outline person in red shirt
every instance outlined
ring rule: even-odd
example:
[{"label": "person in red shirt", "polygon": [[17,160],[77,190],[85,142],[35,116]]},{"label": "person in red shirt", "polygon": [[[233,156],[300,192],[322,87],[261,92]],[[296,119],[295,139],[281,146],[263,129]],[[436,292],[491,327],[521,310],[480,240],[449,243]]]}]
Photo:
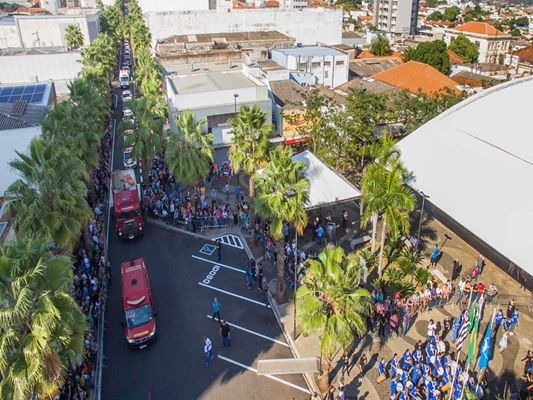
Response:
[{"label": "person in red shirt", "polygon": [[483,283],[479,283],[478,285],[477,292],[477,298],[475,298],[479,301],[483,295],[484,295],[486,290],[486,286]]}]

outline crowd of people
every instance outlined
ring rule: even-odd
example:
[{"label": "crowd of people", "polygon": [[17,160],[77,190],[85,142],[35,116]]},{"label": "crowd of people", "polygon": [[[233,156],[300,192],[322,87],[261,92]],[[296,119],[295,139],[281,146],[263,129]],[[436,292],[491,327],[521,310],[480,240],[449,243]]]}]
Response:
[{"label": "crowd of people", "polygon": [[78,242],[74,254],[77,255],[71,293],[87,319],[88,327],[84,342],[85,352],[83,359],[78,364],[71,360],[68,365],[68,379],[57,397],[58,400],[85,400],[88,396],[88,392],[95,384],[93,378],[96,365],[98,351],[97,332],[104,293],[103,288],[105,283],[112,285],[110,263],[106,260],[104,234],[104,225],[105,221],[104,206],[108,195],[110,174],[110,158],[112,143],[112,128],[109,117],[105,122],[105,127],[100,150],[100,164],[93,172],[92,178],[93,196],[89,196],[89,202],[94,212],[94,219],[87,225],[88,232],[83,232],[82,237]]}]

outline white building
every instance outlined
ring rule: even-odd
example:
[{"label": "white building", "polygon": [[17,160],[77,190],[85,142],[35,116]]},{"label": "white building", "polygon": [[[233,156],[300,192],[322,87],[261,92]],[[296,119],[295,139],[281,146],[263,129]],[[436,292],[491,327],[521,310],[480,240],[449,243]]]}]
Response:
[{"label": "white building", "polygon": [[[195,64],[194,71],[188,70],[189,66],[177,66],[176,70],[165,77],[171,129],[176,130],[174,115],[179,114],[188,109],[195,115],[196,123],[205,117],[207,121],[205,131],[212,133],[214,137],[214,147],[220,147],[229,146],[232,142],[232,137],[229,133],[232,128],[228,121],[235,116],[242,105],[252,106],[257,103],[262,110],[266,112],[267,120],[271,123],[272,113],[272,104],[268,94],[268,87],[263,83],[250,75],[244,73],[239,67],[213,64]],[[168,70],[173,69],[162,64]]]},{"label": "white building", "polygon": [[510,34],[505,34],[498,30],[488,23],[472,21],[452,29],[445,29],[444,41],[448,44],[452,43],[461,34],[465,36],[478,47],[480,54],[477,60],[482,63],[497,63],[507,55],[511,43],[512,37]]},{"label": "white building", "polygon": [[59,15],[40,15],[28,16],[18,15],[5,17],[0,20],[0,48],[35,48],[58,47],[66,47],[65,33],[67,26],[72,25],[79,26],[84,38],[84,47],[88,45],[95,40],[100,30],[100,10],[96,9],[85,9],[81,10],[69,10],[73,14]]},{"label": "white building", "polygon": [[392,33],[404,34],[408,34],[412,35],[416,33],[418,17],[419,0],[375,0],[374,3],[373,25],[379,30]]},{"label": "white building", "polygon": [[[314,45],[318,42],[329,44],[337,44],[342,42],[342,8],[306,8],[302,9],[243,9],[236,10],[228,9],[226,13],[213,9],[192,11],[149,11],[144,14],[145,19],[154,41],[161,40],[173,35],[188,35],[218,32],[243,32],[266,31],[277,31],[287,36],[295,38],[297,43],[305,45]],[[150,5],[154,4],[163,8],[167,1],[158,2],[149,1]]]},{"label": "white building", "polygon": [[292,71],[296,71],[311,74],[316,78],[315,84],[328,86],[333,88],[342,85],[348,81],[349,66],[348,55],[344,53],[334,49],[326,47],[309,46],[307,47],[299,47],[284,49],[276,49],[272,50],[272,60],[282,66]]}]

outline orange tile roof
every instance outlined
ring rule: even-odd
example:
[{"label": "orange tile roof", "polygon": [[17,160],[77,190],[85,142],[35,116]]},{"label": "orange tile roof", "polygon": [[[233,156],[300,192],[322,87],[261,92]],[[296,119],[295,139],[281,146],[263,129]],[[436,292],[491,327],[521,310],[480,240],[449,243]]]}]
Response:
[{"label": "orange tile roof", "polygon": [[371,16],[357,16],[358,20],[365,21],[370,21],[374,18]]},{"label": "orange tile roof", "polygon": [[375,59],[386,59],[395,58],[401,61],[401,53],[400,53],[396,51],[392,51],[391,55],[387,56],[381,56],[379,57],[374,55],[367,50],[364,50],[356,56],[356,59],[377,58]]},{"label": "orange tile roof", "polygon": [[248,5],[240,1],[234,1],[233,4],[233,8],[236,9],[255,9],[255,7],[253,6]]},{"label": "orange tile roof", "polygon": [[464,59],[454,52],[450,50],[447,50],[447,52],[449,56],[450,63],[464,63]]},{"label": "orange tile roof", "polygon": [[278,8],[279,6],[279,2],[275,0],[269,0],[264,3],[266,8]]},{"label": "orange tile roof", "polygon": [[466,32],[471,33],[489,35],[494,35],[503,34],[503,33],[488,23],[471,21],[455,28],[454,29],[458,31]]},{"label": "orange tile roof", "polygon": [[395,87],[407,90],[413,93],[417,93],[420,88],[423,92],[427,94],[433,93],[445,88],[448,88],[458,94],[462,91],[456,88],[457,83],[448,77],[429,65],[424,63],[413,61],[409,62],[388,70],[376,74],[372,76],[375,79],[379,80]]},{"label": "orange tile roof", "polygon": [[517,50],[513,52],[513,55],[518,56],[522,60],[528,61],[529,62],[533,62],[533,45]]}]

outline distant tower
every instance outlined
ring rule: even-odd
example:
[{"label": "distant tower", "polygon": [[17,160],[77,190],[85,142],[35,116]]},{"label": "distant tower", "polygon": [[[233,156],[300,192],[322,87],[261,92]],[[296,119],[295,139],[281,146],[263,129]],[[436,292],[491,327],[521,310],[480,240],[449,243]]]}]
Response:
[{"label": "distant tower", "polygon": [[373,24],[379,30],[392,33],[415,34],[417,26],[418,16],[419,0],[374,0],[374,7]]}]

